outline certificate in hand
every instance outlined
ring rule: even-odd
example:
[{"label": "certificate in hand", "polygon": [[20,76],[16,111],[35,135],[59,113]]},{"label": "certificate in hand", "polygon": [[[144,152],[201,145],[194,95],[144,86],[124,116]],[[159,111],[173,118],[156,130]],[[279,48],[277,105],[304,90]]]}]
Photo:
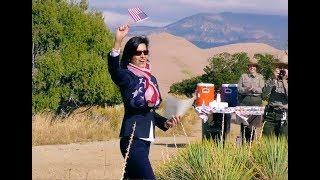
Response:
[{"label": "certificate in hand", "polygon": [[174,115],[179,116],[183,116],[187,111],[190,107],[191,108],[193,103],[195,99],[193,98],[180,100],[172,96],[168,95],[166,105],[165,111],[165,115],[163,115],[167,118],[171,118],[173,114]]}]

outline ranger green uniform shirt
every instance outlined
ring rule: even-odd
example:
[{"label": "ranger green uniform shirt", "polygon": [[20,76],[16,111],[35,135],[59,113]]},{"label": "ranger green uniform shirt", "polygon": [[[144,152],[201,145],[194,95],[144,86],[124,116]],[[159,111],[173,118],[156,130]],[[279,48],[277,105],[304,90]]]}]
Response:
[{"label": "ranger green uniform shirt", "polygon": [[275,108],[284,109],[288,109],[288,84],[287,80],[286,80],[271,79],[267,81],[266,85],[263,89],[263,97],[268,97],[269,95],[269,105]]},{"label": "ranger green uniform shirt", "polygon": [[[265,84],[264,79],[262,75],[258,73],[250,74],[251,73],[246,73],[241,75],[238,85],[238,95],[239,105],[242,106],[261,106],[262,104],[262,90]],[[247,121],[249,123],[249,127],[247,127],[241,128],[241,134],[243,134],[245,130],[246,134],[246,139],[250,139],[251,133],[251,129],[253,126],[256,127],[261,127],[262,123],[262,119],[261,116],[253,115],[251,115]],[[252,90],[248,90],[251,88],[252,86]],[[242,124],[241,127],[243,126]]]},{"label": "ranger green uniform shirt", "polygon": [[[262,75],[258,73],[253,74],[245,73],[247,74],[242,74],[238,84],[238,90],[239,94],[244,95],[248,95],[259,96],[262,94],[262,90],[265,84],[264,79]],[[253,90],[249,91],[250,86],[251,87],[253,87]]]}]

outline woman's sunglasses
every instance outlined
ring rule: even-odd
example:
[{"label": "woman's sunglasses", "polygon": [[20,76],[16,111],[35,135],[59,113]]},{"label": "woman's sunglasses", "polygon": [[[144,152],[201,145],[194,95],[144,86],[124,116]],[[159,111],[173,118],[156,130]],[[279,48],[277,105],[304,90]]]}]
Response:
[{"label": "woman's sunglasses", "polygon": [[149,54],[149,50],[139,51],[137,50],[135,53],[136,56],[140,56],[143,52],[144,55],[148,55]]}]

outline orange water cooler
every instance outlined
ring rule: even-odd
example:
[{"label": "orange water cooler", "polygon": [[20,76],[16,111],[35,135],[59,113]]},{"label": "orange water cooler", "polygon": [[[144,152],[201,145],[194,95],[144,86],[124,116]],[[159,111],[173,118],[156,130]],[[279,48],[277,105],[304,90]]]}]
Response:
[{"label": "orange water cooler", "polygon": [[198,83],[196,89],[196,106],[202,106],[203,104],[207,106],[208,106],[210,101],[211,103],[214,99],[215,95],[214,88],[214,84],[208,83]]}]

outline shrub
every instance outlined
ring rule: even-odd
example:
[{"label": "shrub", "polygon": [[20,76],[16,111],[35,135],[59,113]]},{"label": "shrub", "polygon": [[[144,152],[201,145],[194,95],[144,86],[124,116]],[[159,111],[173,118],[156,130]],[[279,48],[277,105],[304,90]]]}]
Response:
[{"label": "shrub", "polygon": [[275,64],[278,60],[273,56],[269,54],[261,55],[263,54],[255,54],[255,59],[256,57],[258,61],[259,69],[260,73],[263,75],[265,79],[267,79],[271,78],[275,69]]},{"label": "shrub", "polygon": [[70,3],[66,1],[46,0],[35,0],[32,4],[32,19],[33,59],[34,63],[32,80],[32,96],[33,94],[32,107],[33,113],[40,112],[46,110],[52,110],[59,114],[64,113],[68,113],[80,106],[93,105],[117,104],[121,102],[121,97],[118,89],[111,80],[110,76],[107,70],[106,56],[112,45],[112,34],[106,27],[101,12],[88,11],[83,0],[79,3]]},{"label": "shrub", "polygon": [[188,79],[184,80],[180,82],[175,83],[170,86],[170,90],[169,93],[173,93],[183,95],[187,95],[185,96],[191,97],[195,90],[198,83],[200,83],[202,80],[202,76],[198,76]]},{"label": "shrub", "polygon": [[185,80],[181,82],[175,83],[170,87],[170,93],[183,94],[189,96],[195,91],[197,84],[201,82],[212,83],[215,85],[216,90],[220,89],[221,85],[224,83],[238,83],[239,77],[240,79],[241,74],[247,71],[247,65],[249,61],[249,58],[246,53],[237,53],[232,55],[228,53],[223,53],[216,55],[208,60],[210,64],[204,68],[205,74],[200,76]]}]

